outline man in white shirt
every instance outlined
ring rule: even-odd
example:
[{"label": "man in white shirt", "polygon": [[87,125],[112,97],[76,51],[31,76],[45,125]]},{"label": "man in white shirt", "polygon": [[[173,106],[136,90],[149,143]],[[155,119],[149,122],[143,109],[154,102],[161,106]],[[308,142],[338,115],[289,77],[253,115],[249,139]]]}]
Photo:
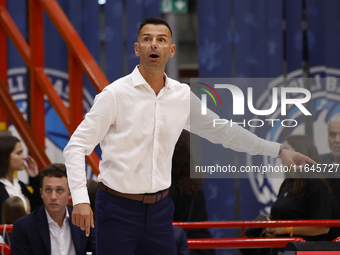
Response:
[{"label": "man in white shirt", "polygon": [[85,255],[87,251],[96,254],[95,236],[93,232],[88,238],[78,227],[73,225],[71,221],[72,210],[72,206],[68,205],[69,200],[71,197],[67,181],[65,164],[53,164],[44,168],[41,173],[41,196],[45,205],[38,208],[30,214],[23,217],[14,222],[13,229],[11,236],[11,254],[48,255]]},{"label": "man in white shirt", "polygon": [[307,158],[302,155],[281,148],[280,144],[263,140],[241,127],[211,129],[211,120],[219,117],[213,113],[207,114],[197,127],[190,126],[190,116],[200,115],[200,107],[190,107],[190,96],[193,103],[200,105],[199,99],[190,93],[189,86],[168,78],[164,72],[168,58],[174,56],[176,47],[172,42],[171,28],[164,20],[157,18],[147,18],[140,25],[137,41],[134,46],[135,54],[140,57],[140,65],[136,67],[132,73],[108,85],[95,99],[94,105],[72,136],[64,151],[65,163],[67,167],[72,198],[74,204],[73,223],[90,234],[90,227],[94,227],[93,217],[87,194],[84,157],[90,154],[99,142],[102,150],[102,158],[100,163],[99,188],[97,195],[96,210],[97,250],[98,254],[108,254],[114,250],[118,254],[126,254],[171,255],[176,254],[174,237],[172,227],[173,203],[167,195],[171,180],[171,161],[174,147],[183,129],[189,130],[213,142],[217,142],[229,148],[254,154],[263,154],[275,157],[279,155],[289,163],[302,164]]}]

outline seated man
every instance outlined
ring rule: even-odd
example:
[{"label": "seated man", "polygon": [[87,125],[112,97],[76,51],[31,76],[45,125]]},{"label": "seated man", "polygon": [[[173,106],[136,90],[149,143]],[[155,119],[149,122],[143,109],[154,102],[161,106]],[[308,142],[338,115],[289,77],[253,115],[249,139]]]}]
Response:
[{"label": "seated man", "polygon": [[44,204],[30,214],[23,217],[14,222],[11,238],[11,254],[15,255],[18,254],[22,255],[24,254],[37,255],[52,254],[85,255],[87,251],[92,252],[93,255],[96,254],[95,236],[94,235],[95,231],[91,231],[90,237],[86,237],[85,232],[78,227],[72,224],[72,206],[67,204],[71,196],[67,181],[66,169],[64,164],[51,164],[43,169],[41,173],[41,187],[40,191]]}]

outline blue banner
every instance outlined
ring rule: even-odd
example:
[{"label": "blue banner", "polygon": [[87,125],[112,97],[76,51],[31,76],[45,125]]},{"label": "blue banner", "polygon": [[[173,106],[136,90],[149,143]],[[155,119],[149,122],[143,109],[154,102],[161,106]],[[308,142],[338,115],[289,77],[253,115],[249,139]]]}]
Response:
[{"label": "blue banner", "polygon": [[286,3],[285,7],[286,19],[285,24],[286,22],[286,34],[285,49],[287,53],[286,59],[287,63],[288,73],[298,70],[302,69],[302,55],[303,43],[302,38],[303,40],[302,33],[302,0],[291,1],[283,1]]},{"label": "blue banner", "polygon": [[262,78],[275,77],[279,76],[282,72],[283,60],[282,49],[283,45],[282,40],[282,7],[280,2],[276,1],[257,1],[241,0],[239,1],[235,1],[235,45],[236,67],[236,77]]},{"label": "blue banner", "polygon": [[136,0],[127,0],[126,3],[127,27],[126,26],[127,43],[126,48],[127,46],[127,51],[128,73],[130,73],[134,69],[137,64],[139,64],[139,58],[135,54],[134,48],[134,44],[137,40],[138,31],[140,23],[147,17],[160,17],[161,13],[160,12],[160,1],[156,0],[148,0],[144,1]]},{"label": "blue banner", "polygon": [[104,7],[105,9],[105,46],[106,44],[105,51],[106,75],[109,81],[112,82],[120,77],[124,76],[125,72],[124,65],[125,67],[124,58],[124,50],[125,52],[124,42],[123,37],[124,39],[125,34],[123,30],[123,0],[112,0],[107,2]]},{"label": "blue banner", "polygon": [[200,77],[231,77],[232,73],[232,51],[231,47],[233,39],[233,32],[231,28],[231,0],[221,1],[217,0],[207,1],[201,1],[197,1],[198,19],[198,31],[199,53],[199,71]]}]

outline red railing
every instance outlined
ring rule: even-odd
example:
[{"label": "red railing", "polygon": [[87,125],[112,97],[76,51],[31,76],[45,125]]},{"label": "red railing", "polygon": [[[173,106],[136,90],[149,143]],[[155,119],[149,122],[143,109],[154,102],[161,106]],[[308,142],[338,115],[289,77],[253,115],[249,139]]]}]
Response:
[{"label": "red railing", "polygon": [[3,255],[10,255],[11,253],[10,246],[6,244],[2,243],[0,243],[0,253]]},{"label": "red railing", "polygon": [[[83,72],[85,73],[97,91],[99,92],[108,84],[108,80],[103,73],[59,5],[56,0],[28,0],[29,45],[26,41],[8,12],[6,8],[6,0],[0,0],[0,67],[0,122],[8,123],[8,118],[14,124],[28,148],[30,152],[36,159],[40,169],[51,163],[45,153],[45,119],[44,96],[45,94],[49,101],[57,113],[71,135],[82,120],[83,118],[83,98],[79,95],[83,95]],[[49,17],[64,40],[68,48],[69,100],[69,109],[65,106],[61,98],[57,93],[44,70],[44,33],[43,14],[44,10]],[[7,35],[15,46],[25,62],[30,74],[30,101],[35,103],[30,104],[30,126],[25,120],[8,92],[7,83],[7,53],[8,49],[7,40]],[[99,171],[98,167],[99,159],[97,155],[93,152],[90,156],[86,158],[94,173],[98,175]]]},{"label": "red railing", "polygon": [[[222,249],[233,248],[281,248],[285,247],[288,242],[305,242],[304,238],[297,237],[263,238],[246,238],[244,235],[244,228],[281,227],[291,226],[296,227],[307,226],[340,227],[340,220],[299,220],[297,221],[237,221],[215,222],[194,222],[190,223],[184,222],[173,222],[173,225],[181,227],[184,229],[227,228],[242,228],[243,236],[240,238],[210,238],[192,239],[188,239],[189,249],[213,249],[218,248]],[[12,232],[13,226],[11,225],[6,225],[6,232]],[[0,233],[2,233],[4,229],[4,225],[0,225]],[[340,242],[340,236],[332,241],[335,242]]]},{"label": "red railing", "polygon": [[187,229],[223,228],[242,228],[242,238],[220,238],[198,239],[188,239],[188,244],[190,249],[199,249],[222,248],[270,248],[285,247],[288,242],[304,242],[305,240],[299,237],[266,238],[245,238],[245,228],[255,228],[278,227],[299,227],[304,226],[335,227],[340,227],[340,220],[297,220],[293,221],[237,221],[215,222],[194,222],[190,223],[186,222],[173,222],[173,225]]},{"label": "red railing", "polygon": [[247,248],[282,248],[286,246],[290,242],[305,242],[304,238],[296,237],[284,237],[280,238],[217,238],[195,239],[187,239],[188,243],[189,249],[226,249]]},{"label": "red railing", "polygon": [[[0,243],[0,254],[5,255],[10,255],[10,246],[4,243]],[[4,232],[4,228],[6,227],[5,232],[12,232],[13,226],[14,225],[0,225],[0,232],[2,233]]]},{"label": "red railing", "polygon": [[11,233],[13,229],[13,225],[10,224],[10,225],[0,225],[0,233],[3,233],[5,226],[6,226],[6,232],[7,232]]}]

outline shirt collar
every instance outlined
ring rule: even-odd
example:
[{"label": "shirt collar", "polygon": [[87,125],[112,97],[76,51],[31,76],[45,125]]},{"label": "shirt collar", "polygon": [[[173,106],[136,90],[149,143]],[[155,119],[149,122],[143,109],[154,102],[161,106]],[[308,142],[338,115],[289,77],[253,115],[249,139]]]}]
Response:
[{"label": "shirt collar", "polygon": [[[55,222],[51,217],[47,211],[45,207],[45,211],[47,216],[48,224]],[[68,220],[70,216],[69,217],[69,213],[66,207],[65,206],[66,212],[66,216],[65,214],[64,223],[66,219],[67,220]]]},{"label": "shirt collar", "polygon": [[[134,87],[141,85],[143,85],[147,84],[149,85],[144,78],[141,74],[139,70],[139,65],[137,65],[131,74],[132,76],[132,82]],[[172,84],[170,83],[168,78],[166,74],[167,73],[164,73],[165,79],[165,87],[168,88],[172,88]]]}]

